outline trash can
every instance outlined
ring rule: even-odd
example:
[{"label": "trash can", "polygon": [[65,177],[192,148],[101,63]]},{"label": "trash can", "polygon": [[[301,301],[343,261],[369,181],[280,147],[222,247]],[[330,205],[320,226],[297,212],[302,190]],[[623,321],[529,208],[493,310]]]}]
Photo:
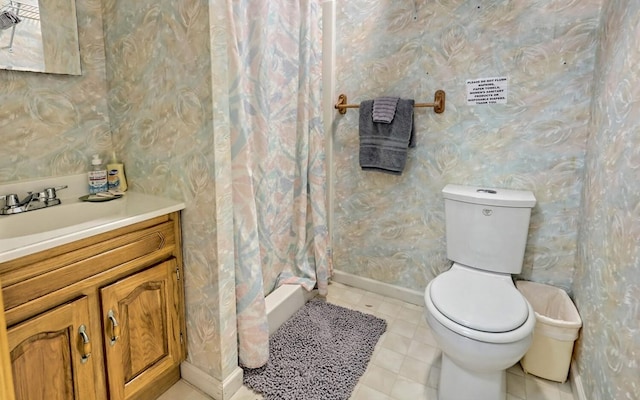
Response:
[{"label": "trash can", "polygon": [[517,281],[516,286],[533,308],[536,316],[536,323],[531,346],[520,362],[524,371],[542,378],[559,382],[565,382],[567,378],[575,341],[582,323],[580,316],[572,301],[564,290],[548,285],[527,281]]}]

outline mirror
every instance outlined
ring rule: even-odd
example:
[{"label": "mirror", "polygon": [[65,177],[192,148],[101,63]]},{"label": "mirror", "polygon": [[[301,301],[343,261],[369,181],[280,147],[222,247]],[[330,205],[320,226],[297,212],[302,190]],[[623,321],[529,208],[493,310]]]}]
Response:
[{"label": "mirror", "polygon": [[0,0],[0,69],[4,69],[61,74],[81,75],[78,35],[76,15],[75,0]]}]

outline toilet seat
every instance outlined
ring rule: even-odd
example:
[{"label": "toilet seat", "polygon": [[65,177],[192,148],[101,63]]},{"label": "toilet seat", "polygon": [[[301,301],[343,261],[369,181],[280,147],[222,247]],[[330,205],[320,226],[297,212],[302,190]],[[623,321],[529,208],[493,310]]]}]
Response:
[{"label": "toilet seat", "polygon": [[[513,284],[510,275],[496,274],[477,270],[455,263],[450,270],[438,276],[427,285],[424,296],[426,312],[430,314],[441,324],[448,329],[455,333],[470,339],[490,343],[509,343],[521,340],[532,334],[536,321],[535,315],[532,307],[517,290]],[[448,317],[437,308],[432,299],[433,285],[439,286],[438,280],[459,269],[463,270],[463,274],[470,273],[475,274],[468,279],[472,280],[476,278],[485,279],[478,275],[490,275],[490,279],[504,280],[505,284],[509,284],[513,286],[516,293],[524,303],[526,307],[526,312],[523,323],[509,331],[499,332],[490,332],[471,328],[459,323]],[[455,302],[460,308],[469,307],[469,303],[460,301]],[[482,291],[477,294],[487,293],[487,292]],[[436,297],[441,298],[437,294]]]},{"label": "toilet seat", "polygon": [[469,269],[454,268],[436,277],[431,288],[430,295],[434,305],[443,315],[457,323],[470,329],[493,333],[507,332],[518,328],[527,320],[528,314],[527,303],[510,279],[505,279],[504,275],[489,274]]}]

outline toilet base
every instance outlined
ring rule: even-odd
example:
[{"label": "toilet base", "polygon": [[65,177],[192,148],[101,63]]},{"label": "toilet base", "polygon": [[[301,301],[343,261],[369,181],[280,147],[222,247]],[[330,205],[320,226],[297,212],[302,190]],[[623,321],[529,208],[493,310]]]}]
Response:
[{"label": "toilet base", "polygon": [[460,367],[451,360],[447,355],[443,353],[440,379],[438,393],[438,400],[506,400],[506,371],[504,370],[493,372],[475,372],[466,370]]}]

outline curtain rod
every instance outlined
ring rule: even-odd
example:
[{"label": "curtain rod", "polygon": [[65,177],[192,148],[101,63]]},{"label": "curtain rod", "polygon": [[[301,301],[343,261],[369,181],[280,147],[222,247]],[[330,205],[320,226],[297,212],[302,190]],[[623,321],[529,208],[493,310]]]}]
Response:
[{"label": "curtain rod", "polygon": [[[415,103],[413,107],[433,107],[435,113],[443,113],[445,109],[445,99],[446,95],[444,90],[436,90],[433,103]],[[359,104],[347,104],[347,96],[344,94],[340,94],[337,102],[334,107],[337,109],[340,114],[346,114],[348,108],[359,108]]]}]

